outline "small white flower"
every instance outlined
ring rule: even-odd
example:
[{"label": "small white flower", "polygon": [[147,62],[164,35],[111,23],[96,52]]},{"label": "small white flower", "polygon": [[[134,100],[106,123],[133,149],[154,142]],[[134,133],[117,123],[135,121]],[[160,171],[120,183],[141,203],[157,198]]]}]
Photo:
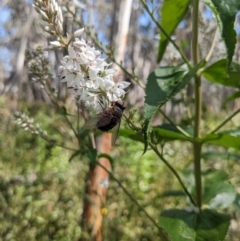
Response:
[{"label": "small white flower", "polygon": [[77,37],[73,43],[73,46],[80,49],[80,48],[84,46],[85,48],[86,44],[86,43],[84,39],[79,40]]},{"label": "small white flower", "polygon": [[76,59],[76,52],[75,52],[73,47],[69,45],[68,49],[69,57],[74,60]]},{"label": "small white flower", "polygon": [[117,83],[118,87],[119,88],[124,89],[128,87],[130,84],[130,82],[123,81],[120,81]]}]

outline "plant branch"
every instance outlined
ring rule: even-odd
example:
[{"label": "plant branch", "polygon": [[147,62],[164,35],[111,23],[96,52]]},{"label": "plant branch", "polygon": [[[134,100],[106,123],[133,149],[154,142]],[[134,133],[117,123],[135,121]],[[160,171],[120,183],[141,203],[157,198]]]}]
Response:
[{"label": "plant branch", "polygon": [[222,127],[236,115],[240,112],[240,108],[238,109],[234,112],[228,117],[220,124],[212,131],[211,130],[210,134],[214,134],[216,132]]},{"label": "plant branch", "polygon": [[[60,143],[53,142],[53,143],[55,145],[63,148],[67,150],[69,150],[74,152],[78,151],[77,150],[66,146]],[[52,143],[52,141],[50,140],[48,140],[44,139],[47,141],[51,143]]]},{"label": "plant branch", "polygon": [[167,119],[170,124],[171,124],[177,129],[185,136],[189,138],[191,138],[191,136],[183,129],[179,126],[174,123],[160,108],[159,111],[162,115],[163,115],[165,119]]},{"label": "plant branch", "polygon": [[52,140],[41,134],[38,135],[44,140],[50,143],[51,144],[56,145],[54,146],[58,146],[71,151],[76,152],[77,150],[70,147],[68,147],[63,144],[59,143],[54,140]]},{"label": "plant branch", "polygon": [[136,205],[148,218],[154,225],[165,238],[166,236],[166,234],[162,227],[157,224],[157,223],[147,212],[139,203],[132,195],[122,184],[114,175],[112,172],[111,172],[98,161],[96,161],[96,164],[103,168],[116,183],[121,187],[124,192]]},{"label": "plant branch", "polygon": [[147,12],[151,18],[163,34],[165,35],[169,42],[171,42],[175,48],[179,53],[181,57],[188,66],[190,69],[191,67],[191,65],[188,60],[184,54],[180,49],[173,39],[172,39],[160,24],[159,21],[155,18],[153,14],[148,7],[144,0],[141,0],[141,2],[144,8]]},{"label": "plant branch", "polygon": [[[195,82],[194,91],[195,89],[195,105],[194,128],[194,138],[195,140],[193,144],[194,154],[194,171],[196,190],[196,194],[197,204],[200,209],[201,209],[202,203],[202,191],[201,168],[201,143],[198,142],[197,139],[200,135],[201,118],[202,110],[202,91],[201,80],[200,75],[196,74],[194,78]],[[199,0],[193,0],[192,24],[192,35],[193,33],[192,42],[192,52],[193,62],[196,66],[199,61],[198,35],[198,31],[199,11]]]},{"label": "plant branch", "polygon": [[171,171],[177,179],[182,187],[184,191],[189,198],[191,202],[194,206],[197,206],[195,201],[191,195],[188,191],[186,187],[181,178],[177,172],[168,162],[154,145],[150,142],[149,141],[149,145],[150,145],[152,149],[157,155]]}]

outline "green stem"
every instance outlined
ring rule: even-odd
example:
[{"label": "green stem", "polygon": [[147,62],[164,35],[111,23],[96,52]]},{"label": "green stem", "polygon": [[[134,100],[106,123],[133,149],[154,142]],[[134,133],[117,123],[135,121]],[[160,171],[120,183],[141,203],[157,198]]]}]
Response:
[{"label": "green stem", "polygon": [[114,181],[121,187],[124,192],[136,205],[148,218],[150,220],[163,236],[165,238],[164,240],[166,239],[166,235],[165,232],[157,223],[147,212],[138,202],[127,189],[127,188],[124,187],[120,181],[116,178],[112,172],[111,172],[98,161],[96,161],[97,166],[98,165],[105,170]]},{"label": "green stem", "polygon": [[175,48],[179,53],[184,61],[188,66],[190,69],[191,67],[191,65],[186,57],[175,42],[168,34],[161,25],[160,26],[159,20],[156,19],[153,14],[148,7],[144,0],[141,0],[141,2],[144,8],[148,13],[151,18],[157,26],[166,37],[168,40],[168,41],[172,43]]},{"label": "green stem", "polygon": [[169,120],[167,121],[171,124],[177,129],[185,136],[189,138],[191,138],[191,136],[183,129],[179,126],[174,123],[160,108],[159,111],[163,116],[164,116],[166,120]]},{"label": "green stem", "polygon": [[216,132],[222,127],[236,115],[240,112],[240,108],[238,109],[234,112],[228,117],[219,125],[212,131],[211,130],[210,134],[214,134]]},{"label": "green stem", "polygon": [[[195,78],[195,107],[194,128],[194,140],[195,140],[193,144],[194,154],[194,173],[195,177],[196,193],[196,198],[198,207],[201,208],[202,204],[202,191],[201,170],[201,143],[198,142],[197,139],[200,135],[201,116],[202,110],[202,93],[201,80],[200,76],[196,75],[195,74],[194,80]],[[192,52],[193,62],[195,66],[199,62],[198,41],[198,31],[199,9],[199,0],[193,0],[192,25],[192,35],[193,33],[192,42]]]},{"label": "green stem", "polygon": [[171,171],[177,179],[182,187],[184,191],[189,198],[191,202],[194,206],[197,206],[195,201],[191,195],[188,191],[185,185],[181,179],[181,178],[177,172],[168,162],[162,155],[159,151],[153,144],[149,142],[149,146],[150,145],[152,149],[157,155]]}]

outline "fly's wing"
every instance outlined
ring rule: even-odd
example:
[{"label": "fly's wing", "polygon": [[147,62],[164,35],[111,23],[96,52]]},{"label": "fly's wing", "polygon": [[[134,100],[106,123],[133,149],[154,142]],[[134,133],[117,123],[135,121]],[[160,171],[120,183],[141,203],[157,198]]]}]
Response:
[{"label": "fly's wing", "polygon": [[118,135],[119,127],[120,129],[121,119],[117,124],[112,130],[112,134],[111,145],[114,146]]},{"label": "fly's wing", "polygon": [[96,116],[86,122],[83,127],[85,129],[93,129],[101,127],[108,125],[111,121],[111,112],[108,110],[103,111],[105,112],[100,113]]},{"label": "fly's wing", "polygon": [[97,124],[97,128],[102,129],[100,128],[105,127],[107,126],[111,123],[112,117],[112,115],[111,110],[105,110],[104,112],[100,113],[98,119]]},{"label": "fly's wing", "polygon": [[85,122],[85,124],[83,126],[84,129],[92,129],[97,128],[97,123],[99,120],[99,115],[96,116]]}]

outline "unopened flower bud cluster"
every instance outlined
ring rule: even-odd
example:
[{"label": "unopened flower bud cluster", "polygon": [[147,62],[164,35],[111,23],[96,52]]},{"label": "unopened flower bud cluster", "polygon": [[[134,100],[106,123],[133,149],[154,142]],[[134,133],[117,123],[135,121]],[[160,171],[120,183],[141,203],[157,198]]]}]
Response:
[{"label": "unopened flower bud cluster", "polygon": [[101,58],[101,52],[95,48],[92,44],[87,42],[82,38],[76,38],[83,33],[84,29],[80,29],[74,33],[75,40],[68,46],[68,55],[64,57],[61,61],[61,65],[58,70],[58,74],[60,77],[62,82],[66,82],[68,88],[72,88],[74,91],[74,95],[78,103],[83,104],[85,108],[92,107],[99,113],[103,108],[106,108],[110,106],[112,102],[118,101],[122,99],[126,93],[124,89],[128,87],[130,83],[124,81],[118,80],[118,82],[114,82],[114,75],[116,71],[109,66],[112,65],[107,63],[104,58]]},{"label": "unopened flower bud cluster", "polygon": [[39,47],[34,51],[26,51],[26,53],[25,55],[28,68],[29,78],[30,78],[32,82],[41,82],[41,84],[43,84],[50,79],[51,79],[52,75],[50,71],[49,64],[49,62],[47,58],[44,54],[43,50],[41,46],[37,46]]},{"label": "unopened flower bud cluster", "polygon": [[56,34],[58,35],[62,33],[63,29],[63,19],[62,12],[61,8],[55,0],[34,0],[34,2],[33,6],[37,12],[41,15],[42,19],[49,24],[49,25],[45,27],[45,31],[51,34]]},{"label": "unopened flower bud cluster", "polygon": [[15,113],[16,123],[21,126],[24,130],[29,131],[34,134],[44,136],[42,137],[47,137],[47,132],[41,129],[38,123],[34,125],[34,123],[33,119],[30,118],[24,113],[17,112]]}]

